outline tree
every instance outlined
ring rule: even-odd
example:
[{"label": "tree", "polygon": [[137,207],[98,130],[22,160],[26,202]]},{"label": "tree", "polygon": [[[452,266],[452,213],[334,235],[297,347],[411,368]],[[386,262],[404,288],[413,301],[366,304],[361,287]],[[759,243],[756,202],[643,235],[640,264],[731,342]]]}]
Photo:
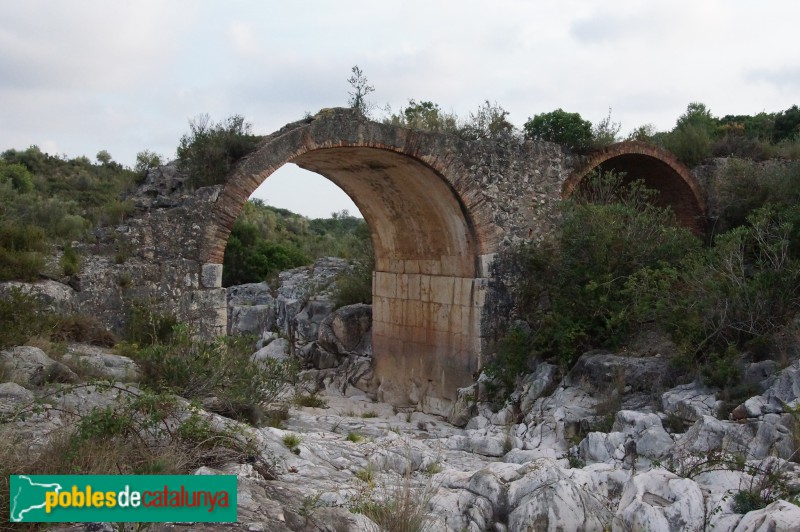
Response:
[{"label": "tree", "polygon": [[14,189],[21,193],[31,192],[34,188],[33,178],[31,173],[25,165],[18,163],[8,164],[0,159],[0,182],[9,181]]},{"label": "tree", "polygon": [[368,84],[368,80],[361,69],[357,65],[352,68],[352,76],[347,81],[353,89],[347,93],[350,95],[349,103],[350,107],[358,110],[362,115],[367,116],[371,110],[372,106],[366,98],[369,93],[374,92],[374,87]]},{"label": "tree", "polygon": [[524,124],[525,139],[541,140],[561,144],[571,149],[580,151],[588,149],[591,145],[593,138],[591,122],[582,118],[579,113],[568,113],[559,108],[553,112],[538,114]]},{"label": "tree", "polygon": [[107,150],[102,150],[97,153],[96,158],[100,163],[104,165],[108,165],[112,160],[112,156],[110,154]]},{"label": "tree", "polygon": [[610,145],[618,141],[618,136],[621,129],[621,123],[612,121],[611,116],[611,108],[609,108],[607,116],[594,126],[592,131],[593,137],[593,148],[602,148]]},{"label": "tree", "polygon": [[671,151],[684,163],[690,166],[695,166],[712,155],[712,140],[720,130],[718,120],[712,116],[710,111],[703,103],[693,102],[688,105],[685,113],[678,118],[675,128],[669,134],[664,137],[664,146]]},{"label": "tree", "polygon": [[712,116],[710,111],[705,104],[698,102],[693,102],[687,105],[687,110],[678,119],[676,125],[676,129],[680,129],[692,126],[705,129],[711,135],[717,128],[718,120]]},{"label": "tree", "polygon": [[786,139],[791,140],[800,136],[800,109],[797,105],[793,105],[792,107],[779,113],[775,117],[773,139],[776,143]]},{"label": "tree", "polygon": [[148,170],[159,167],[162,163],[161,157],[157,154],[149,150],[144,150],[137,153],[134,171],[140,174],[145,174]]}]

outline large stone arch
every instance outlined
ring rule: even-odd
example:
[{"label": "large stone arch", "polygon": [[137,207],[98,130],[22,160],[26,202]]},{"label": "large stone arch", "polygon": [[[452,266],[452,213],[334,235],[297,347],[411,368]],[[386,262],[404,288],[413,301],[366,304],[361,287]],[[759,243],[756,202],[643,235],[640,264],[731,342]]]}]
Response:
[{"label": "large stone arch", "polygon": [[374,366],[381,398],[396,404],[417,403],[429,411],[445,413],[454,399],[458,387],[468,386],[480,364],[481,338],[481,314],[486,286],[482,258],[494,250],[498,236],[474,179],[464,179],[464,172],[447,143],[457,140],[367,121],[349,110],[326,110],[311,119],[289,125],[264,140],[255,152],[242,162],[227,179],[213,207],[212,219],[201,255],[204,263],[221,264],[230,229],[251,193],[280,166],[290,161],[330,179],[352,198],[369,225],[375,251],[376,267],[373,277],[373,340]]},{"label": "large stone arch", "polygon": [[705,229],[706,211],[706,201],[701,189],[691,171],[671,153],[654,145],[637,141],[627,141],[612,145],[589,156],[565,181],[562,188],[562,197],[568,197],[578,188],[585,177],[594,170],[624,172],[626,181],[642,179],[647,187],[660,191],[655,200],[657,204],[671,207],[682,224],[700,234]]}]

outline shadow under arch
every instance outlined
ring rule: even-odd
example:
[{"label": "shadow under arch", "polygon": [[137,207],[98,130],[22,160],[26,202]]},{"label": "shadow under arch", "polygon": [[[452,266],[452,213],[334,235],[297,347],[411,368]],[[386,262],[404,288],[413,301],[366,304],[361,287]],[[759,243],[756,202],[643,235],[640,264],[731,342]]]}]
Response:
[{"label": "shadow under arch", "polygon": [[562,197],[567,198],[579,187],[585,177],[595,170],[625,172],[624,182],[643,180],[647,188],[656,189],[659,193],[654,200],[657,205],[671,207],[675,213],[679,222],[697,234],[702,234],[706,227],[706,200],[696,179],[688,168],[677,160],[673,154],[662,148],[641,141],[627,141],[612,145],[591,155],[567,178],[562,187]]},{"label": "shadow under arch", "polygon": [[480,362],[480,323],[483,293],[479,270],[483,239],[473,218],[483,213],[469,204],[470,193],[454,175],[448,160],[440,155],[445,152],[423,133],[366,121],[349,111],[331,110],[332,118],[323,113],[312,119],[292,124],[266,138],[252,155],[239,163],[222,188],[214,208],[204,250],[206,262],[221,264],[230,231],[245,202],[256,188],[283,164],[290,162],[321,175],[335,183],[352,199],[368,223],[375,253],[375,271],[373,275],[373,358],[378,398],[395,404],[417,403],[426,411],[446,414],[459,388],[470,384]]}]

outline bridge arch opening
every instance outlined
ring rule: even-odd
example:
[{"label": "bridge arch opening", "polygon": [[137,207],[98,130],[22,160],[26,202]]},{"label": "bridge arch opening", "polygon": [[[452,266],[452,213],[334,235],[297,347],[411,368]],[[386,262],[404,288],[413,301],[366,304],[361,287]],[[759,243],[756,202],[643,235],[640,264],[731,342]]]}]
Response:
[{"label": "bridge arch opening", "polygon": [[612,171],[624,174],[624,183],[642,180],[646,187],[658,191],[654,201],[657,205],[672,208],[679,222],[697,234],[704,233],[706,220],[705,201],[700,188],[692,173],[670,153],[658,147],[640,142],[623,142],[611,146],[589,157],[583,166],[566,180],[562,188],[562,197],[569,197],[575,190],[579,189],[585,178],[594,171]]},{"label": "bridge arch opening", "polygon": [[470,383],[479,365],[482,294],[478,275],[480,251],[474,224],[461,198],[444,176],[421,158],[395,150],[378,147],[350,145],[311,147],[305,144],[286,156],[284,149],[271,147],[266,143],[228,179],[214,208],[215,228],[211,231],[207,249],[209,263],[221,264],[228,236],[239,213],[253,190],[285,163],[293,163],[330,180],[348,195],[359,209],[369,228],[375,256],[375,269],[372,282],[372,327],[373,363],[378,386],[378,398],[396,404],[417,404],[426,411],[447,414],[458,388]]}]

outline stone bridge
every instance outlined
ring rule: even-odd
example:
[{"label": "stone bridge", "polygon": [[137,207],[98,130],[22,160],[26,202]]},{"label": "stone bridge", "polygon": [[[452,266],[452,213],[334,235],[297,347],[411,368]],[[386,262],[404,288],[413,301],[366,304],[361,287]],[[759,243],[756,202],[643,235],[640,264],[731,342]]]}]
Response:
[{"label": "stone bridge", "polygon": [[368,121],[351,110],[333,109],[289,125],[265,138],[256,151],[239,163],[223,184],[172,199],[181,189],[166,176],[145,185],[139,194],[149,198],[146,210],[130,227],[143,250],[142,260],[160,264],[162,297],[166,290],[182,316],[199,315],[219,331],[225,331],[225,293],[221,286],[221,266],[230,229],[251,193],[280,166],[290,162],[328,178],[348,194],[361,211],[371,231],[376,266],[373,278],[373,341],[374,365],[381,398],[396,404],[417,404],[428,412],[446,413],[456,396],[456,389],[471,383],[489,346],[484,305],[489,287],[490,268],[494,255],[519,239],[536,238],[552,229],[558,200],[576,190],[587,173],[598,167],[626,172],[629,179],[643,178],[648,186],[660,190],[659,201],[674,208],[682,222],[696,231],[703,228],[705,201],[693,174],[666,151],[643,143],[624,142],[588,156],[573,156],[556,144],[515,139],[467,141],[449,135],[418,131]]}]

